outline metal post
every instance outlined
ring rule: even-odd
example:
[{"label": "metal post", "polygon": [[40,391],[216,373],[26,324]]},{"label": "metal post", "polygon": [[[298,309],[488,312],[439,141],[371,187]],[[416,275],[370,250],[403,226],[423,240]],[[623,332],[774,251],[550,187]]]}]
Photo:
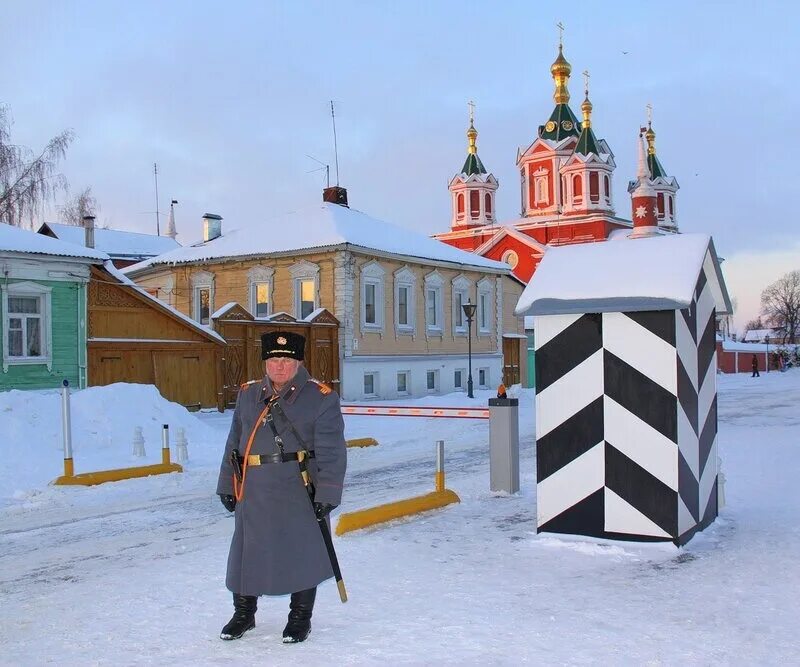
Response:
[{"label": "metal post", "polygon": [[519,402],[517,398],[489,399],[490,421],[489,427],[490,469],[490,490],[494,492],[516,493],[520,490],[519,469],[519,420],[518,416]]},{"label": "metal post", "polygon": [[62,419],[63,439],[64,461],[64,477],[70,477],[74,475],[74,468],[72,452],[71,431],[71,419],[70,398],[69,381],[64,379],[62,389]]},{"label": "metal post", "polygon": [[437,458],[436,465],[435,488],[437,492],[443,491],[445,490],[444,463],[444,440],[439,440],[436,442],[437,446]]},{"label": "metal post", "polygon": [[471,327],[472,319],[468,316],[468,383],[468,398],[474,398],[473,391],[473,382],[471,362]]},{"label": "metal post", "polygon": [[769,370],[769,336],[765,337],[766,346],[765,363],[766,371],[768,374]]},{"label": "metal post", "polygon": [[162,464],[169,465],[170,463],[169,433],[169,424],[164,424],[162,428]]}]

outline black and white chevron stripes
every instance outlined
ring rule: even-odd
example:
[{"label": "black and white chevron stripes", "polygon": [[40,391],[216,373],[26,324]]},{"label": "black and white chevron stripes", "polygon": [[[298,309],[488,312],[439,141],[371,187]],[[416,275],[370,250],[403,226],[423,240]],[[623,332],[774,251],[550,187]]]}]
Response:
[{"label": "black and white chevron stripes", "polygon": [[691,306],[683,310],[536,316],[536,355],[537,520],[539,532],[555,532],[644,541],[671,541],[681,545],[714,520],[717,510],[715,303],[703,266]]}]

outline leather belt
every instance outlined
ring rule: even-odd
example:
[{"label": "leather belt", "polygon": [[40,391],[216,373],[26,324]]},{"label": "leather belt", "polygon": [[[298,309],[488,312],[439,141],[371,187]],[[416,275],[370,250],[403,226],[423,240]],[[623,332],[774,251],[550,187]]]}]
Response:
[{"label": "leather belt", "polygon": [[[287,462],[295,462],[299,460],[298,452],[289,452],[291,453],[256,454],[252,454],[247,457],[248,466],[255,466],[267,464],[275,464]],[[302,451],[306,458],[315,458],[315,451]],[[239,461],[243,461],[244,457],[240,454],[238,454]]]}]

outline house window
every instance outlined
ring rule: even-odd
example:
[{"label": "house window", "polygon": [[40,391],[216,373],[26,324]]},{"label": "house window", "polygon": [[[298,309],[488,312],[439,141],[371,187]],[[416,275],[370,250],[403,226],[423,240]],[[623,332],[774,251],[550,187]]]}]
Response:
[{"label": "house window", "polygon": [[251,311],[256,318],[267,318],[270,314],[270,301],[269,297],[270,289],[270,283],[266,282],[258,282],[252,284],[252,292],[251,297],[253,306]]},{"label": "house window", "polygon": [[398,287],[398,296],[397,300],[398,306],[398,326],[409,326],[409,304],[410,286],[406,285],[402,285]]},{"label": "house window", "polygon": [[434,392],[438,390],[439,378],[439,370],[428,370],[426,373],[426,386],[428,392]]},{"label": "house window", "polygon": [[3,369],[7,370],[8,364],[45,363],[50,367],[51,331],[50,325],[51,309],[51,289],[38,283],[11,283],[3,293],[2,303],[3,321]]},{"label": "house window", "polygon": [[463,369],[458,369],[454,371],[454,388],[458,390],[463,390],[464,382],[463,383],[464,373]]},{"label": "house window", "polygon": [[482,368],[478,370],[478,382],[479,388],[485,389],[488,388],[489,376],[489,368]]},{"label": "house window", "polygon": [[384,305],[383,290],[384,270],[377,261],[370,261],[361,268],[361,318],[362,326],[366,329],[381,329],[383,325],[383,317]]},{"label": "house window", "polygon": [[477,311],[476,313],[478,334],[488,334],[491,332],[493,319],[492,314],[492,301],[491,297],[493,285],[491,279],[486,278],[478,283],[478,290]]},{"label": "house window", "polygon": [[271,296],[272,294],[272,282],[274,274],[274,268],[263,266],[254,266],[248,272],[250,312],[257,318],[267,318],[272,312]]},{"label": "house window", "polygon": [[405,395],[409,393],[408,389],[409,383],[409,372],[407,371],[397,372],[397,394]]},{"label": "house window", "polygon": [[193,319],[203,325],[209,325],[211,322],[211,316],[214,311],[214,274],[206,271],[200,271],[193,273],[190,279],[192,287],[192,307]]},{"label": "house window", "polygon": [[373,283],[367,283],[365,286],[365,323],[369,325],[376,325],[376,297],[377,285]]},{"label": "house window", "polygon": [[377,378],[378,374],[374,372],[369,372],[364,374],[364,397],[374,397],[378,395],[376,390],[378,385]]},{"label": "house window", "polygon": [[467,321],[462,306],[470,301],[469,295],[472,282],[462,274],[452,280],[452,320],[454,333],[467,333]]},{"label": "house window", "polygon": [[194,288],[195,315],[194,319],[204,326],[210,324],[211,305],[211,289],[210,285],[201,285]]},{"label": "house window", "polygon": [[37,296],[18,296],[8,298],[8,315],[7,320],[9,357],[15,358],[30,358],[43,356],[42,298]]},{"label": "house window", "polygon": [[444,282],[441,276],[437,271],[434,271],[425,277],[425,305],[426,327],[427,331],[435,334],[439,334],[443,333],[442,287]]},{"label": "house window", "polygon": [[298,319],[304,319],[310,316],[319,306],[318,298],[319,290],[319,265],[302,260],[288,268],[293,280],[295,316]]},{"label": "house window", "polygon": [[297,286],[299,301],[299,318],[303,319],[309,316],[315,309],[315,285],[313,280],[299,280]]},{"label": "house window", "polygon": [[394,272],[394,310],[395,326],[397,331],[407,333],[413,333],[415,328],[415,322],[414,287],[416,280],[416,276],[406,265],[400,269]]}]

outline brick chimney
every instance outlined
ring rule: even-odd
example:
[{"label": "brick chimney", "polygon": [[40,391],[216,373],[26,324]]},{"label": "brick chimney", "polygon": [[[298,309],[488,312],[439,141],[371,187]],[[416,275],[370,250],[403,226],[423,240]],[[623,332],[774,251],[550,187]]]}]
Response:
[{"label": "brick chimney", "polygon": [[347,191],[344,187],[336,186],[328,187],[323,190],[323,201],[340,205],[345,207],[349,207],[348,204]]},{"label": "brick chimney", "polygon": [[95,216],[91,215],[85,215],[82,219],[85,235],[85,247],[90,248],[95,248]]},{"label": "brick chimney", "polygon": [[222,217],[216,214],[208,213],[203,214],[203,241],[206,242],[216,239],[222,235]]}]

